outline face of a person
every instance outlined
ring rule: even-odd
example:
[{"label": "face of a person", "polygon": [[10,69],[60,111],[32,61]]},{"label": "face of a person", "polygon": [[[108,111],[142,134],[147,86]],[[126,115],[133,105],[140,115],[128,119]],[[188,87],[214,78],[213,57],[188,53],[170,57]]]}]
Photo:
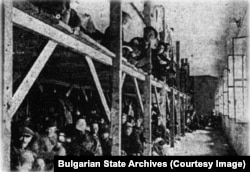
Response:
[{"label": "face of a person", "polygon": [[127,127],[126,130],[126,135],[129,136],[132,134],[132,127]]},{"label": "face of a person", "polygon": [[162,54],[164,51],[164,47],[165,46],[161,45],[158,47],[158,54]]},{"label": "face of a person", "polygon": [[85,131],[86,129],[86,123],[85,119],[79,119],[76,124],[76,129],[80,131]]},{"label": "face of a person", "polygon": [[30,135],[22,135],[19,139],[21,143],[21,147],[23,148],[26,148],[32,139],[32,136]]},{"label": "face of a person", "polygon": [[127,120],[127,116],[125,115],[123,115],[122,118],[122,124],[124,124]]},{"label": "face of a person", "polygon": [[57,128],[56,126],[52,126],[54,127],[50,127],[46,130],[48,131],[48,136],[50,137],[54,135],[55,135]]},{"label": "face of a person", "polygon": [[92,129],[94,134],[97,134],[99,129],[99,127],[97,123],[93,123],[95,124],[92,124]]},{"label": "face of a person", "polygon": [[103,124],[105,122],[103,118],[101,118],[100,123]]},{"label": "face of a person", "polygon": [[127,30],[129,26],[129,18],[128,17],[124,17],[122,20],[122,26],[124,30]]},{"label": "face of a person", "polygon": [[102,137],[104,140],[108,138],[109,137],[109,133],[107,132],[106,132],[102,134]]}]

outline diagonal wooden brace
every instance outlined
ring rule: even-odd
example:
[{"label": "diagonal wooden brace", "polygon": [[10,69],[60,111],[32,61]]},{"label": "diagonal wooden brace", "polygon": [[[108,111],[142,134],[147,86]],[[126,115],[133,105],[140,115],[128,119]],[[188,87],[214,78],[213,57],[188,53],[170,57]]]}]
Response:
[{"label": "diagonal wooden brace", "polygon": [[143,113],[144,113],[144,108],[142,100],[141,95],[139,88],[138,83],[136,78],[133,78],[134,83],[135,85],[137,98],[140,105],[140,107]]},{"label": "diagonal wooden brace", "polygon": [[91,74],[93,78],[95,84],[99,95],[102,103],[104,107],[104,109],[106,113],[108,119],[110,122],[110,108],[108,106],[104,93],[99,80],[94,64],[91,58],[87,56],[86,55],[86,60],[90,69]]},{"label": "diagonal wooden brace", "polygon": [[10,103],[11,106],[9,110],[9,114],[11,115],[11,118],[15,113],[21,104],[27,94],[38,77],[48,60],[58,44],[53,41],[49,41],[44,48],[37,59],[20,85],[12,98],[11,105]]}]

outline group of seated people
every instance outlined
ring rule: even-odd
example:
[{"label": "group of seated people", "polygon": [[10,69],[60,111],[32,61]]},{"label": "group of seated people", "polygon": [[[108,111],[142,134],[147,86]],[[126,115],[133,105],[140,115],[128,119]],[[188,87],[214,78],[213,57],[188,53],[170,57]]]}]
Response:
[{"label": "group of seated people", "polygon": [[45,130],[43,133],[39,133],[32,128],[28,125],[19,127],[18,133],[15,133],[15,137],[12,141],[11,152],[11,169],[14,170],[48,170],[53,170],[54,156],[97,156],[111,156],[111,151],[112,141],[109,136],[110,132],[109,130],[109,126],[105,123],[103,118],[99,121],[94,121],[90,124],[87,124],[85,117],[79,117],[79,118],[69,131],[58,130],[56,121],[51,121],[46,124]]},{"label": "group of seated people", "polygon": [[[110,127],[109,122],[99,114],[99,110],[91,108],[89,116],[83,115],[82,111],[78,110],[74,112],[69,109],[66,101],[59,98],[54,94],[48,95],[49,99],[42,99],[43,101],[55,101],[50,103],[50,106],[45,102],[37,110],[45,115],[40,114],[25,116],[26,112],[20,114],[16,114],[13,119],[12,124],[11,155],[11,169],[21,171],[38,170],[36,171],[53,170],[54,156],[111,156],[112,142]],[[145,140],[145,132],[143,124],[143,117],[142,113],[137,113],[135,109],[135,104],[130,104],[123,107],[122,119],[121,142],[122,156],[142,156],[144,152]],[[164,145],[169,143],[169,131],[164,126],[162,122],[162,117],[157,109],[153,108],[152,111],[153,116],[152,129],[153,155],[158,156],[164,156]],[[60,120],[62,116],[65,120]],[[60,107],[63,103],[65,106]],[[59,103],[55,103],[57,99]],[[17,117],[20,115],[24,115],[21,117]]]}]

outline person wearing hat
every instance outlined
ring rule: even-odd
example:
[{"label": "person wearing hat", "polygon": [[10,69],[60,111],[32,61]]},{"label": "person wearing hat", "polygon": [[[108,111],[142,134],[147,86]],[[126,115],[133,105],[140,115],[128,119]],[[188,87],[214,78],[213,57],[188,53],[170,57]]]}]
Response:
[{"label": "person wearing hat", "polygon": [[41,136],[39,143],[40,152],[39,152],[41,157],[44,159],[46,166],[45,170],[49,170],[53,169],[54,162],[53,164],[54,158],[54,154],[53,150],[54,148],[57,144],[58,139],[57,130],[57,125],[56,121],[49,121],[46,127],[44,135]]},{"label": "person wearing hat", "polygon": [[94,156],[94,140],[91,135],[91,134],[87,129],[87,125],[86,121],[84,117],[82,117],[77,120],[74,131],[71,141],[72,145],[71,146],[72,152],[74,156]]},{"label": "person wearing hat", "polygon": [[100,139],[100,141],[102,149],[103,156],[111,156],[112,140],[110,137],[110,130],[108,124],[106,124],[102,131]]},{"label": "person wearing hat", "polygon": [[30,128],[27,126],[25,126],[19,129],[19,131],[18,136],[16,140],[12,140],[11,153],[11,169],[13,170],[17,170],[17,169],[21,164],[21,158],[24,152],[29,151],[35,154],[35,151],[33,151],[33,145],[35,141],[34,135],[35,135],[34,131]]},{"label": "person wearing hat", "polygon": [[140,140],[139,135],[134,132],[133,131],[133,126],[130,122],[126,122],[126,128],[125,133],[122,137],[122,151],[123,151],[129,156],[138,156],[142,155],[143,152],[141,151],[143,150],[141,141]]},{"label": "person wearing hat", "polygon": [[102,150],[99,137],[99,125],[97,121],[93,121],[93,123],[91,125],[91,133],[94,140],[94,148],[95,156],[102,156]]}]

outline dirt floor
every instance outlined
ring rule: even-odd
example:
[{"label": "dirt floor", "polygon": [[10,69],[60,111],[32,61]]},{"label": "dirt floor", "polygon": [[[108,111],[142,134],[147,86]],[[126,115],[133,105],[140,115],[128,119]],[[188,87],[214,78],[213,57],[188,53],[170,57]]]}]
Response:
[{"label": "dirt floor", "polygon": [[236,155],[235,151],[232,149],[222,131],[219,129],[206,128],[205,130],[197,130],[191,133],[186,133],[185,136],[181,136],[180,139],[175,141],[175,145],[174,148],[169,147],[167,152],[167,156],[220,156],[229,156]]}]

